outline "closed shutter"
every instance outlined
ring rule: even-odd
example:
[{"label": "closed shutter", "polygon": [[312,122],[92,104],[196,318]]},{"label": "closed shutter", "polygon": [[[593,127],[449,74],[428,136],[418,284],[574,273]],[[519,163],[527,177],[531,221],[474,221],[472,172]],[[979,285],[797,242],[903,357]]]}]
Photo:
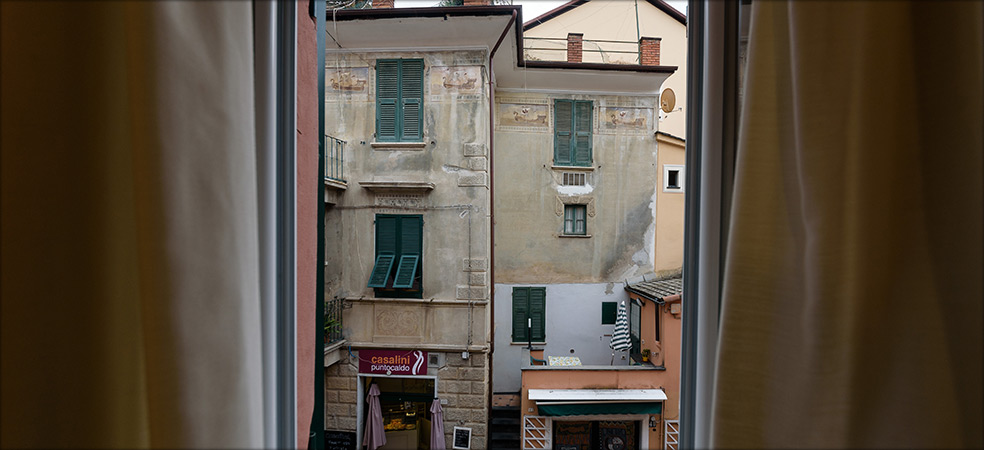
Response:
[{"label": "closed shutter", "polygon": [[545,287],[529,288],[529,314],[532,320],[531,332],[533,341],[540,342],[545,342]]},{"label": "closed shutter", "polygon": [[376,66],[376,96],[377,100],[376,117],[376,139],[380,141],[398,141],[398,124],[397,111],[400,94],[399,60],[378,60]]},{"label": "closed shutter", "polygon": [[602,320],[602,325],[611,325],[615,323],[616,319],[617,302],[601,302],[602,310],[601,314]]},{"label": "closed shutter", "polygon": [[576,101],[574,107],[575,111],[574,116],[575,135],[573,153],[573,165],[582,166],[587,166],[591,165],[592,159],[592,102],[588,101]]},{"label": "closed shutter", "polygon": [[554,122],[555,134],[555,149],[554,164],[559,165],[571,165],[573,162],[571,149],[572,145],[573,117],[573,100],[561,100],[559,99],[555,101],[555,106],[554,110],[555,114]]},{"label": "closed shutter", "polygon": [[422,216],[416,215],[410,216],[400,216],[401,223],[400,226],[400,246],[399,253],[405,255],[412,254],[421,255],[422,237]]},{"label": "closed shutter", "polygon": [[512,342],[523,342],[527,341],[527,321],[529,309],[528,305],[529,299],[530,288],[524,288],[514,287],[512,294],[513,298],[512,305],[513,303],[512,338]]},{"label": "closed shutter", "polygon": [[422,111],[423,89],[423,60],[402,60],[401,79],[401,96],[403,116],[401,140],[422,140]]}]

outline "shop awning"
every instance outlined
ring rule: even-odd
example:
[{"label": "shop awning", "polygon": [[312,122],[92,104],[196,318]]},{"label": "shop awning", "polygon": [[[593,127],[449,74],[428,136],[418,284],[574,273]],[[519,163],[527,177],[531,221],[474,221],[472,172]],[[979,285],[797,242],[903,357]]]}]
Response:
[{"label": "shop awning", "polygon": [[662,389],[530,389],[528,393],[529,399],[536,402],[539,415],[548,416],[596,415],[631,414],[661,414],[662,404],[667,398]]},{"label": "shop awning", "polygon": [[545,416],[564,416],[587,415],[627,415],[650,414],[660,414],[662,409],[662,402],[606,403],[591,403],[573,404],[567,403],[561,404],[543,403],[537,402],[538,415]]}]

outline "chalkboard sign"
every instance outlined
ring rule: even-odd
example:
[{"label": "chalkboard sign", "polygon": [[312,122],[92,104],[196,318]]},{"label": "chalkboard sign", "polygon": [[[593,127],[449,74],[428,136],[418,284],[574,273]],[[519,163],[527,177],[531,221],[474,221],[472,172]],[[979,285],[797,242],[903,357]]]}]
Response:
[{"label": "chalkboard sign", "polygon": [[472,428],[454,427],[453,438],[453,444],[452,448],[458,450],[456,449],[466,450],[470,449],[471,429]]},{"label": "chalkboard sign", "polygon": [[325,450],[356,450],[356,435],[354,432],[327,430],[325,430]]}]

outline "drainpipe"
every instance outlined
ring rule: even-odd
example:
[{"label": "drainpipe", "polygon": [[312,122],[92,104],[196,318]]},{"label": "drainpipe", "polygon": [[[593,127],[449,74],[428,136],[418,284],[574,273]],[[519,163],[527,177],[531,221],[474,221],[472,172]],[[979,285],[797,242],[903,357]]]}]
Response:
[{"label": "drainpipe", "polygon": [[[510,19],[489,55],[489,147],[488,158],[489,162],[490,236],[489,279],[490,291],[489,309],[491,318],[490,329],[490,343],[487,361],[490,370],[488,406],[489,416],[488,423],[491,424],[492,398],[493,394],[492,387],[492,378],[493,356],[495,345],[495,310],[494,306],[495,284],[495,249],[494,188],[494,99],[493,72],[493,59],[496,52],[511,27],[516,22],[517,12],[515,8]],[[486,448],[491,445],[491,433],[486,431]]]}]

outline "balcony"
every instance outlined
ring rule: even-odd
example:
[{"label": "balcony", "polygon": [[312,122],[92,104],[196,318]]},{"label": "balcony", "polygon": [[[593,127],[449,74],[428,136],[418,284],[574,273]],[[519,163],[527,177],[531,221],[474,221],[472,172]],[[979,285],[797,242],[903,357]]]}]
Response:
[{"label": "balcony", "polygon": [[324,180],[325,188],[325,202],[331,204],[337,204],[338,194],[347,189],[347,182],[344,178],[344,153],[346,141],[325,134],[325,176]]},{"label": "balcony", "polygon": [[[611,64],[639,64],[639,47],[637,42],[629,41],[605,40],[594,40],[582,39],[580,52],[583,60],[574,62],[587,62]],[[524,37],[524,54],[527,61],[569,61],[568,52],[569,42],[568,38]]]},{"label": "balcony", "polygon": [[344,300],[339,298],[335,298],[325,302],[324,317],[324,366],[327,367],[340,360],[345,342],[346,342],[343,332],[343,316]]}]

